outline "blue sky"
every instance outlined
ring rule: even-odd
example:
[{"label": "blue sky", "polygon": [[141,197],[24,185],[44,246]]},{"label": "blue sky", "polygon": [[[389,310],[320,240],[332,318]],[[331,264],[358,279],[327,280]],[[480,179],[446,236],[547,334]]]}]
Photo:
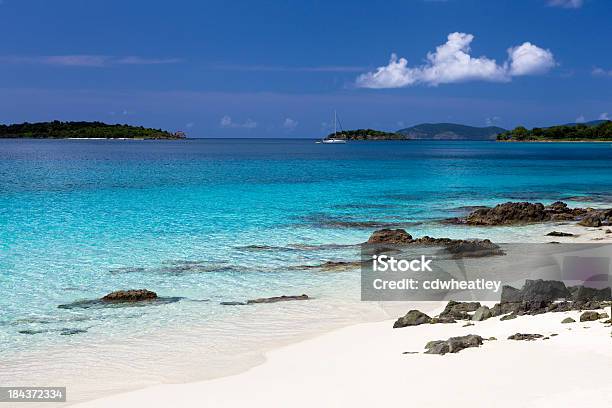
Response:
[{"label": "blue sky", "polygon": [[328,131],[335,108],[347,129],[368,127],[389,130],[424,122],[456,122],[474,125],[535,126],[612,117],[612,5],[609,0],[493,0],[269,1],[166,1],[0,0],[0,123],[53,120],[99,120],[111,123],[127,123],[185,131],[192,137],[320,137]]}]

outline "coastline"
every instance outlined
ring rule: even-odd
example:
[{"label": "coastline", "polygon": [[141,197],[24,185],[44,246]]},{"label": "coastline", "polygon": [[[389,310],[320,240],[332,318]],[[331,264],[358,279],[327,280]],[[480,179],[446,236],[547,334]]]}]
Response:
[{"label": "coastline", "polygon": [[[523,399],[506,399],[500,406],[558,406],[559,401],[588,402],[597,407],[612,403],[612,388],[602,380],[599,384],[587,384],[580,374],[563,378],[563,383],[549,381],[542,384],[536,369],[532,375],[525,377],[512,356],[519,352],[527,365],[535,359],[552,372],[565,369],[559,361],[571,354],[578,370],[588,360],[594,376],[603,379],[608,369],[605,358],[612,358],[612,348],[608,348],[611,334],[610,326],[598,321],[580,323],[578,311],[551,313],[535,316],[524,316],[508,321],[492,318],[465,328],[462,323],[429,325],[392,329],[393,321],[410,309],[418,309],[433,316],[442,310],[447,302],[367,302],[377,305],[387,318],[324,329],[269,348],[258,358],[221,376],[175,384],[159,384],[111,394],[84,402],[69,405],[82,408],[93,408],[110,406],[129,407],[144,400],[153,407],[162,406],[192,407],[195,400],[212,406],[235,407],[248,405],[275,406],[276,401],[291,401],[292,407],[325,406],[327,401],[334,400],[337,405],[364,406],[380,403],[395,405],[402,403],[402,396],[384,390],[409,384],[416,389],[424,390],[421,399],[415,400],[424,406],[443,407],[457,401],[450,399],[431,400],[425,396],[437,393],[435,382],[453,382],[456,395],[462,394],[464,405],[487,407],[491,404],[475,405],[472,394],[460,391],[474,387],[474,379],[489,378],[504,369],[505,383],[493,378],[486,387],[490,399],[499,394],[509,395],[517,384],[515,379],[520,377],[528,391]],[[477,333],[485,338],[494,336],[499,340],[486,343],[477,350],[464,350],[459,355],[438,356],[422,355],[422,348],[428,341]],[[540,237],[541,242],[556,241],[566,243],[612,242],[612,234],[605,232],[606,227],[592,228],[571,224],[550,222],[537,224],[538,230],[562,230],[576,235],[572,237]],[[541,341],[534,349],[532,342],[514,342],[506,339],[515,332],[557,334],[551,341]],[[460,378],[437,378],[443,373],[452,373],[467,365],[472,368]],[[570,326],[560,323],[566,317],[573,317],[577,322]],[[314,395],[303,393],[300,389],[316,389]],[[235,389],[248,390],[243,393],[232,393]],[[547,397],[546,402],[538,396],[540,392]],[[350,392],[353,388],[370,391]],[[403,355],[404,351],[420,353]],[[553,351],[547,349],[548,345],[554,345]],[[418,373],[430,373],[430,378]],[[609,307],[604,311],[612,315]],[[503,368],[495,365],[501,361]],[[572,392],[562,392],[565,387]]]},{"label": "coastline", "polygon": [[[554,407],[578,404],[585,406],[609,406],[612,402],[612,387],[607,380],[612,350],[609,346],[610,328],[598,321],[565,325],[560,323],[564,317],[578,318],[579,312],[566,312],[522,317],[505,322],[495,318],[467,327],[455,324],[427,325],[392,330],[392,320],[354,325],[266,353],[266,362],[240,374],[191,384],[161,385],[74,405],[79,408],[130,407],[146,402],[150,407],[192,407],[197,400],[199,405],[220,407],[277,406],[311,407],[316,406],[395,406],[409,401],[416,406],[443,407],[450,406],[490,407],[493,400],[498,407]],[[438,356],[421,354],[426,341],[471,333],[497,338],[477,348],[465,350],[455,355]],[[549,339],[530,342],[507,340],[508,336],[517,332],[557,334]],[[542,370],[522,369],[535,363]],[[585,376],[581,367],[589,367],[589,375]]]}]

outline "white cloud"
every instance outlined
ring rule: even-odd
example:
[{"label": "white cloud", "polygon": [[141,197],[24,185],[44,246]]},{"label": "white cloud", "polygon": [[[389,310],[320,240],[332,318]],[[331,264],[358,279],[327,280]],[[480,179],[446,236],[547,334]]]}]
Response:
[{"label": "white cloud", "polygon": [[572,8],[579,8],[583,5],[584,1],[582,0],[548,0],[548,5],[551,6],[555,7]]},{"label": "white cloud", "polygon": [[600,67],[595,67],[594,69],[593,67],[592,74],[594,76],[612,76],[612,70],[606,70]]},{"label": "white cloud", "polygon": [[220,122],[220,126],[224,128],[241,128],[252,129],[257,127],[257,122],[253,121],[254,120],[248,119],[242,123],[237,123],[232,121],[231,117],[227,115],[226,115],[221,118]]},{"label": "white cloud", "polygon": [[63,55],[41,56],[6,56],[0,57],[0,63],[23,64],[35,64],[65,66],[92,67],[99,67],[119,65],[148,65],[169,64],[181,62],[181,60],[176,58],[148,58],[137,56],[124,56],[122,57],[116,56],[78,54],[76,55]]},{"label": "white cloud", "polygon": [[586,120],[584,116],[585,115],[582,115],[578,116],[575,120],[576,123],[584,123]]},{"label": "white cloud", "polygon": [[284,128],[290,130],[294,130],[297,126],[299,123],[299,122],[291,118],[286,118],[283,123],[282,126]]},{"label": "white cloud", "polygon": [[610,120],[608,112],[604,112],[600,114],[599,119],[602,120]]},{"label": "white cloud", "polygon": [[552,52],[548,50],[537,47],[529,42],[526,42],[519,46],[508,49],[509,59],[509,74],[513,76],[542,74],[546,72],[556,65]]},{"label": "white cloud", "polygon": [[427,60],[425,64],[413,67],[408,67],[408,61],[404,58],[398,58],[396,54],[392,54],[389,63],[385,66],[378,67],[376,71],[362,74],[355,80],[358,87],[379,89],[386,88],[398,88],[418,84],[423,84],[435,86],[440,84],[461,82],[478,80],[504,82],[510,80],[512,76],[539,74],[547,71],[556,65],[553,55],[550,51],[538,47],[530,43],[526,42],[519,46],[508,49],[509,59],[503,64],[498,64],[495,60],[483,56],[475,58],[470,55],[470,45],[475,37],[470,34],[456,32],[448,35],[446,43],[437,47],[435,51],[427,54]]}]

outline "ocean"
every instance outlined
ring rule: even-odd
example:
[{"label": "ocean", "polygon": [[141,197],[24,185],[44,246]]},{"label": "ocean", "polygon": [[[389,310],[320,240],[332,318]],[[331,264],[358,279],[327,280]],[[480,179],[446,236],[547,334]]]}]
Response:
[{"label": "ocean", "polygon": [[[453,141],[359,142],[333,145],[315,144],[313,140],[261,139],[196,139],[181,141],[43,140],[0,140],[0,355],[0,383],[7,385],[66,385],[76,400],[162,382],[184,382],[238,372],[261,361],[266,350],[340,326],[389,317],[379,305],[359,300],[359,271],[329,271],[308,267],[328,261],[351,261],[359,258],[359,247],[377,227],[403,227],[413,235],[458,238],[489,238],[498,242],[526,242],[533,238],[532,227],[478,228],[444,224],[440,220],[467,214],[472,206],[492,205],[507,201],[537,201],[548,203],[564,198],[574,205],[609,205],[612,195],[612,143],[508,143]],[[79,300],[99,298],[112,290],[146,288],[178,301],[154,306],[99,308],[57,308]],[[252,306],[222,306],[219,302],[307,293],[313,300]]]}]

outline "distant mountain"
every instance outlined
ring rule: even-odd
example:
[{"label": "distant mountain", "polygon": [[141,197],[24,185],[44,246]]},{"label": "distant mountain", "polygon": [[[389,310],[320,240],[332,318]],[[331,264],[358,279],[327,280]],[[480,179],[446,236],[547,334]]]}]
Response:
[{"label": "distant mountain", "polygon": [[495,140],[498,133],[506,132],[506,129],[494,126],[484,127],[476,127],[458,124],[448,123],[425,123],[410,127],[398,130],[397,133],[404,135],[408,139],[450,140]]},{"label": "distant mountain", "polygon": [[502,133],[497,136],[497,140],[502,141],[612,141],[612,121],[603,120],[601,121],[593,121],[599,124],[583,123],[548,127],[544,128],[534,128],[530,130],[522,126],[517,127],[513,130]]},{"label": "distant mountain", "polygon": [[602,123],[607,122],[607,120],[591,120],[593,121],[584,122],[580,122],[568,123],[560,126],[572,126],[581,125],[592,126],[596,126]]}]

